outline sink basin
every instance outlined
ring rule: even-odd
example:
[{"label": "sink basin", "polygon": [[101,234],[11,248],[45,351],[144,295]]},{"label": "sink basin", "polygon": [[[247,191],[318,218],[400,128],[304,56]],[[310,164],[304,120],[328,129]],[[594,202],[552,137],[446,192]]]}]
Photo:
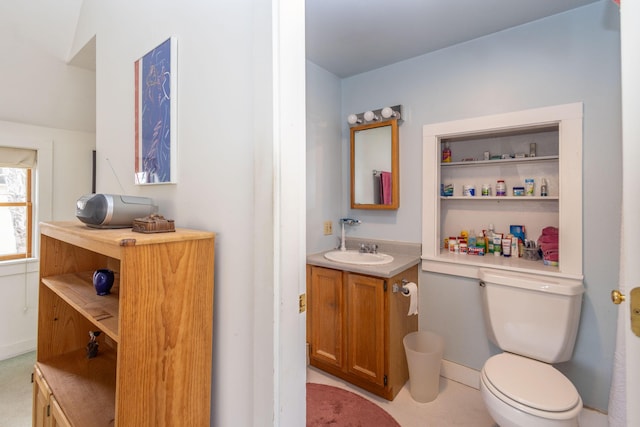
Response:
[{"label": "sink basin", "polygon": [[349,250],[345,251],[335,250],[324,254],[324,257],[331,261],[349,264],[364,265],[384,265],[392,262],[394,258],[390,255],[381,253],[361,253],[355,250]]}]

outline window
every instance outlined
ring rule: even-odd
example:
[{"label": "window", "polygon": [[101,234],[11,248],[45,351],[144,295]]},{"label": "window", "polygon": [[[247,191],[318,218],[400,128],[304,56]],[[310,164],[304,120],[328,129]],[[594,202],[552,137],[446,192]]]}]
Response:
[{"label": "window", "polygon": [[32,232],[33,228],[32,179],[32,169],[35,164],[35,151],[0,147],[0,261],[23,258],[28,258],[32,256],[33,246]]}]

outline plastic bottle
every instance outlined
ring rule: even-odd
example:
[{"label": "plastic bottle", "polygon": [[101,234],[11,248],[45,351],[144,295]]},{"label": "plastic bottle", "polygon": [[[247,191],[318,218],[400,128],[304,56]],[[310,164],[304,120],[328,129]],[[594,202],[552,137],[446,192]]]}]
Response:
[{"label": "plastic bottle", "polygon": [[451,150],[447,141],[445,144],[445,146],[442,152],[442,162],[445,163],[450,163],[451,161]]},{"label": "plastic bottle", "polygon": [[506,237],[502,239],[502,255],[505,257],[510,257],[511,255],[511,245],[512,241],[511,237]]},{"label": "plastic bottle", "polygon": [[476,237],[476,242],[475,244],[476,248],[480,248],[481,249],[486,253],[487,249],[486,246],[486,242],[485,238],[482,234],[478,234]]},{"label": "plastic bottle", "polygon": [[477,236],[476,238],[475,230],[471,229],[469,232],[468,237],[468,247],[470,248],[472,248],[476,247],[476,242]]},{"label": "plastic bottle", "polygon": [[487,250],[486,248],[487,253],[493,253],[494,251],[494,225],[489,223],[489,227],[486,233],[486,242]]},{"label": "plastic bottle", "polygon": [[541,185],[541,196],[544,197],[548,196],[548,187],[546,178],[542,178]]}]

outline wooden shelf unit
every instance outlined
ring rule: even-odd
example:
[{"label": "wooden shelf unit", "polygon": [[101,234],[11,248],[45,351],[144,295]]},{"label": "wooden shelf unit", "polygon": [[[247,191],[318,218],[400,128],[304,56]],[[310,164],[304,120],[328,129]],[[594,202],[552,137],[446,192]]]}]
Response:
[{"label": "wooden shelf unit", "polygon": [[[40,276],[36,373],[42,376],[40,384],[47,384],[50,398],[36,398],[39,385],[34,383],[34,408],[39,414],[44,413],[38,406],[50,405],[59,419],[50,422],[34,417],[34,426],[56,422],[73,426],[210,426],[210,419],[213,310],[214,233],[182,229],[167,233],[149,234],[135,233],[128,229],[91,229],[78,222],[41,223]],[[116,280],[109,296],[97,296],[92,284],[92,273],[101,267],[115,270]],[[89,359],[85,354],[90,331],[102,331],[98,337],[99,349],[97,357]]]}]

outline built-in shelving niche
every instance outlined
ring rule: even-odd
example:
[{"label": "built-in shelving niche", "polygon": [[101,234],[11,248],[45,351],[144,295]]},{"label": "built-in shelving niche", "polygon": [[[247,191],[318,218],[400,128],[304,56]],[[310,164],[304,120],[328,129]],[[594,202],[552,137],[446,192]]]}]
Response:
[{"label": "built-in shelving niche", "polygon": [[[428,271],[477,278],[479,268],[486,267],[577,279],[582,280],[582,103],[569,104],[426,125],[423,129],[423,202],[422,269]],[[465,229],[483,230],[489,223],[493,223],[497,231],[508,232],[511,224],[526,225],[529,239],[536,239],[544,226],[551,225],[559,227],[560,266],[546,266],[542,262],[515,258],[453,254],[443,247],[444,238]],[[537,187],[534,197],[512,196],[512,186],[524,183],[524,177],[535,177]],[[496,154],[515,154],[526,153],[527,157],[485,160],[484,151],[489,151],[492,157]],[[496,179],[504,179],[507,184],[507,197],[495,197]],[[440,191],[442,182],[454,183],[454,196],[442,198]],[[441,163],[442,148],[447,142],[452,151],[452,163]],[[462,193],[463,182],[476,185],[476,197],[465,197]],[[493,196],[483,197],[479,195],[482,183],[492,184]],[[544,177],[548,182],[548,196],[542,198],[539,193],[540,180]],[[536,142],[536,157],[528,157],[530,142]]]}]

